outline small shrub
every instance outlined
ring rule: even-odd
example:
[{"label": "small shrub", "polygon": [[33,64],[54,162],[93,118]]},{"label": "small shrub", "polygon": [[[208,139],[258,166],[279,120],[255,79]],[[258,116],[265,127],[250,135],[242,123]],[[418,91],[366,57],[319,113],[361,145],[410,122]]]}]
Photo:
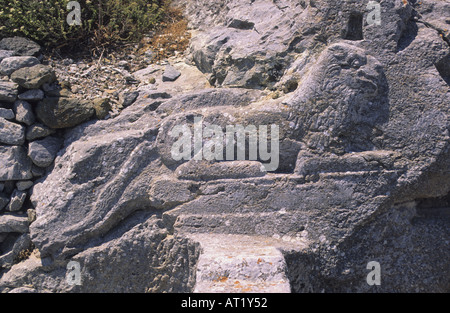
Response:
[{"label": "small shrub", "polygon": [[0,0],[0,37],[13,36],[23,36],[34,40],[47,47],[60,48],[65,46],[78,47],[83,45],[99,47],[127,41],[137,41],[147,32],[156,28],[164,18],[164,13],[168,5],[169,0],[78,0],[81,7],[81,26],[70,26],[66,20],[69,13],[67,6],[68,0],[34,0],[30,1],[18,0]]}]

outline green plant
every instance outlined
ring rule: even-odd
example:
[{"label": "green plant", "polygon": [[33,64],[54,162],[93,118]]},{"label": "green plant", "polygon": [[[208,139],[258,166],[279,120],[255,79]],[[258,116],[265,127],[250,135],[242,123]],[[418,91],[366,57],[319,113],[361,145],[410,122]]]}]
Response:
[{"label": "green plant", "polygon": [[34,0],[30,1],[18,0],[0,0],[0,37],[17,35],[27,37],[49,47],[59,47],[66,46],[77,47],[81,44],[91,46],[104,46],[125,41],[137,41],[147,32],[157,27],[164,17],[164,13],[168,5],[168,0],[78,0],[81,7],[81,26],[70,26],[66,20],[69,13],[67,6],[68,0]]}]

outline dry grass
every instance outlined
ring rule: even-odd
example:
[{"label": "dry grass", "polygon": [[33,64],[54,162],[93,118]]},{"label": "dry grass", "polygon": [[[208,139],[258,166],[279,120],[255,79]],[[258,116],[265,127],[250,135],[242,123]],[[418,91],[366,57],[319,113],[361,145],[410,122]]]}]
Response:
[{"label": "dry grass", "polygon": [[140,46],[141,47],[138,52],[139,55],[150,49],[155,53],[155,60],[161,60],[175,55],[176,53],[185,51],[188,46],[191,36],[188,30],[188,21],[183,17],[181,9],[171,7],[165,22],[161,24],[161,28],[152,38],[141,41]]}]

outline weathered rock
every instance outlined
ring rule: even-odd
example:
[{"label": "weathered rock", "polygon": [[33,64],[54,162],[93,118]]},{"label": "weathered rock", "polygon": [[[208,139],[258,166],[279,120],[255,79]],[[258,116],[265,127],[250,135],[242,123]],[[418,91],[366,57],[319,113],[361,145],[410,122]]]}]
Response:
[{"label": "weathered rock", "polygon": [[43,84],[47,83],[51,83],[56,81],[56,76],[54,71],[51,67],[40,64],[31,67],[19,69],[11,74],[11,80],[18,84],[22,87],[29,89],[36,89],[40,88]]},{"label": "weathered rock", "polygon": [[23,191],[27,190],[33,186],[33,182],[31,181],[18,181],[16,184],[17,190],[22,191]]},{"label": "weathered rock", "polygon": [[10,214],[6,214],[4,215],[0,215],[0,233],[24,233],[28,232],[29,228],[28,227],[28,221],[26,217],[15,216],[15,215]]},{"label": "weathered rock", "polygon": [[222,179],[238,179],[254,177],[260,177],[265,176],[267,172],[264,167],[260,162],[248,161],[239,161],[221,162],[213,163],[205,161],[198,161],[192,160],[178,167],[175,171],[178,178],[197,181],[206,181]]},{"label": "weathered rock", "polygon": [[39,56],[41,52],[41,48],[38,44],[31,40],[23,37],[14,36],[16,37],[3,38],[0,42],[0,49],[5,50],[9,50],[14,52],[14,55],[23,56],[35,56],[35,57]]},{"label": "weathered rock", "polygon": [[178,79],[181,75],[181,72],[175,69],[174,67],[170,66],[166,66],[163,74],[162,79],[164,81],[174,81]]},{"label": "weathered rock", "polygon": [[24,100],[19,100],[14,103],[14,107],[13,107],[15,114],[15,118],[17,122],[23,123],[29,126],[33,124],[35,121],[35,116],[33,112],[33,109],[30,103]]},{"label": "weathered rock", "polygon": [[26,140],[30,141],[34,141],[34,140],[46,137],[55,133],[56,131],[42,124],[38,123],[36,123],[27,128],[26,136]]},{"label": "weathered rock", "polygon": [[15,116],[14,112],[10,109],[0,108],[0,118],[3,118],[7,120],[11,120],[15,118]]},{"label": "weathered rock", "polygon": [[134,103],[139,95],[139,92],[137,91],[133,91],[135,92],[128,92],[122,95],[121,100],[122,106],[125,108],[129,106]]},{"label": "weathered rock", "polygon": [[6,208],[7,211],[12,212],[16,212],[22,209],[22,207],[25,202],[27,196],[27,192],[25,191],[23,191],[15,190],[11,196],[10,202]]},{"label": "weathered rock", "polygon": [[32,101],[38,101],[43,99],[44,97],[44,92],[40,89],[32,89],[18,95],[19,100]]},{"label": "weathered rock", "polygon": [[25,127],[19,124],[14,123],[6,120],[7,119],[0,118],[0,143],[2,143],[10,145],[22,145],[25,141]]},{"label": "weathered rock", "polygon": [[108,115],[110,110],[111,110],[111,106],[110,102],[108,98],[98,98],[93,100],[93,107],[95,111],[95,114],[98,119],[103,119]]},{"label": "weathered rock", "polygon": [[28,149],[28,155],[34,164],[39,167],[46,167],[50,166],[53,162],[62,144],[60,139],[52,136],[46,138],[41,140],[37,140],[30,143]]},{"label": "weathered rock", "polygon": [[188,183],[168,177],[157,177],[150,190],[149,194],[152,206],[156,208],[168,208],[173,207],[179,204],[187,202],[194,199],[195,193],[195,184]]},{"label": "weathered rock", "polygon": [[[18,286],[33,285],[40,292],[111,292],[115,293],[134,292],[165,293],[163,292],[181,293],[192,292],[195,284],[195,267],[200,253],[198,243],[183,237],[171,236],[155,217],[150,217],[145,214],[135,214],[133,220],[124,223],[124,227],[108,236],[108,241],[76,255],[70,260],[81,263],[81,286],[71,286],[67,284],[66,276],[68,261],[51,263],[48,258],[38,258],[33,255],[28,259],[13,266],[11,271],[2,276],[1,281],[0,292],[6,292]],[[140,225],[133,225],[133,221],[138,222]],[[121,267],[121,271],[114,270]]]},{"label": "weathered rock", "polygon": [[75,126],[90,119],[95,113],[95,111],[91,104],[87,101],[74,98],[59,98],[56,97],[52,98],[47,98],[39,102],[36,108],[36,112],[38,119],[48,127],[57,129],[60,128],[66,128]]},{"label": "weathered rock", "polygon": [[0,81],[0,101],[10,102],[14,102],[17,98],[18,92],[18,87],[17,83]]},{"label": "weathered rock", "polygon": [[14,55],[14,51],[8,50],[0,50],[0,62],[4,59],[10,57]]},{"label": "weathered rock", "polygon": [[[2,276],[0,287],[2,292],[32,284],[39,290],[64,291],[132,290],[143,291],[230,290],[233,283],[228,277],[250,276],[241,289],[263,287],[267,290],[287,290],[287,281],[294,292],[337,292],[448,291],[450,158],[449,137],[449,92],[445,61],[450,51],[445,32],[432,25],[441,23],[440,13],[431,13],[448,7],[440,1],[426,1],[423,10],[418,3],[390,0],[381,2],[382,26],[366,24],[367,3],[351,1],[222,1],[197,0],[186,3],[186,12],[194,31],[190,49],[190,58],[216,86],[241,87],[210,89],[203,83],[178,88],[185,74],[172,83],[161,84],[159,72],[152,92],[166,92],[172,97],[152,99],[141,89],[137,100],[114,119],[86,123],[67,131],[65,145],[49,174],[34,186],[31,201],[36,210],[37,220],[31,224],[30,236],[42,255],[16,265]],[[215,125],[222,129],[229,125],[279,125],[280,170],[263,175],[256,170],[262,160],[241,160],[237,172],[231,162],[174,162],[171,152],[175,139],[170,134],[174,126],[185,124],[192,131],[196,117],[200,117],[205,125]],[[83,286],[70,287],[64,281],[68,259],[83,263]],[[382,262],[382,286],[368,286],[367,281],[367,263],[374,260]],[[279,288],[264,285],[259,276],[264,276]],[[195,240],[203,247],[203,254],[195,253]],[[195,287],[192,278],[193,268],[199,268]],[[178,169],[185,170],[186,179],[178,179]],[[246,264],[239,258],[243,256],[250,258]],[[207,145],[207,137],[197,141]],[[144,271],[145,281],[138,277]],[[267,253],[269,262],[261,255]]]},{"label": "weathered rock", "polygon": [[20,252],[21,253],[27,249],[29,249],[31,245],[30,235],[26,233],[21,235],[15,240],[14,239],[14,243],[9,245],[10,247],[6,248],[8,252],[0,256],[0,265],[4,268],[10,268],[17,260],[20,256]]},{"label": "weathered rock", "polygon": [[6,75],[8,76],[18,69],[30,67],[41,63],[39,61],[37,58],[29,56],[14,56],[16,57],[11,57],[5,58],[1,61],[0,66],[0,72],[2,75]]}]

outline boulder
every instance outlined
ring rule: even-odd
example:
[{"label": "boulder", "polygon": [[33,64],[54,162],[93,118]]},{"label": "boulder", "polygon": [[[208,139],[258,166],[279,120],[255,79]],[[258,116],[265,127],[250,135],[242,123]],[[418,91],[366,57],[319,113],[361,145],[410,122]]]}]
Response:
[{"label": "boulder", "polygon": [[0,63],[3,59],[8,58],[14,55],[14,51],[6,50],[0,50]]},{"label": "boulder", "polygon": [[[36,211],[36,219],[30,226],[30,237],[40,254],[14,266],[0,278],[0,292],[6,292],[30,285],[38,291],[68,292],[125,291],[169,291],[240,290],[313,292],[448,292],[450,178],[449,90],[446,61],[450,50],[440,16],[449,8],[445,1],[427,0],[420,4],[406,1],[388,0],[380,2],[382,25],[377,25],[368,20],[367,3],[355,1],[278,1],[198,0],[185,3],[185,13],[193,30],[188,59],[204,73],[190,85],[186,71],[173,83],[154,82],[152,94],[141,89],[137,100],[114,118],[81,124],[65,131],[64,148],[44,176],[34,184],[30,200]],[[174,126],[184,126],[181,133],[195,130],[205,136],[195,136],[185,147],[207,145],[213,135],[202,132],[209,125],[222,130],[229,126],[279,126],[279,132],[258,138],[258,156],[245,155],[245,160],[210,161],[174,160],[171,153],[177,138],[173,136]],[[281,167],[266,174],[260,169],[272,139],[279,144]],[[65,281],[66,267],[70,260],[82,263],[83,286],[68,286]],[[382,285],[373,287],[367,283],[368,265],[372,260],[381,264]],[[249,143],[232,137],[233,148]],[[206,77],[218,88],[205,85]],[[188,89],[179,87],[181,82],[189,85]],[[186,69],[180,62],[176,68]]]},{"label": "boulder", "polygon": [[40,88],[43,84],[47,83],[51,83],[56,81],[56,76],[54,70],[50,67],[42,64],[38,64],[31,67],[19,69],[11,74],[11,80],[18,84],[22,87],[29,89],[36,89]]},{"label": "boulder", "polygon": [[10,214],[6,214],[8,215],[0,215],[0,233],[24,233],[28,232],[28,221],[27,217],[22,217]]},{"label": "boulder", "polygon": [[18,92],[18,87],[17,83],[0,81],[0,101],[10,102],[10,103],[14,102],[17,98]]},{"label": "boulder", "polygon": [[38,123],[36,123],[27,128],[26,136],[26,140],[30,141],[34,141],[34,140],[46,137],[55,133],[56,131],[42,124]]},{"label": "boulder", "polygon": [[0,49],[12,51],[14,55],[21,56],[33,56],[38,57],[41,53],[41,48],[38,44],[31,40],[23,37],[14,36],[16,37],[11,37],[3,38],[0,42]]},{"label": "boulder", "polygon": [[25,92],[18,95],[19,100],[32,101],[38,101],[43,99],[44,97],[44,92],[40,89],[31,89],[33,90],[28,90]]},{"label": "boulder", "polygon": [[60,148],[62,143],[60,139],[52,136],[46,138],[41,140],[37,140],[30,143],[28,149],[28,155],[34,164],[39,167],[47,167],[51,165],[55,159],[56,155]]},{"label": "boulder", "polygon": [[16,212],[22,209],[22,207],[25,202],[27,196],[27,192],[25,191],[16,190],[12,193],[10,201],[7,207],[6,208],[7,211],[12,212]]},{"label": "boulder", "polygon": [[166,66],[164,72],[162,76],[162,79],[164,82],[169,81],[173,81],[177,80],[181,75],[181,72],[175,69],[174,67],[170,66]]},{"label": "boulder", "polygon": [[26,150],[21,146],[0,146],[0,164],[3,164],[0,168],[0,181],[5,181],[26,180],[32,178],[31,167],[32,162],[27,156]]},{"label": "boulder", "polygon": [[97,98],[92,101],[92,105],[95,111],[95,116],[99,119],[103,119],[108,115],[110,110],[111,110],[111,105],[109,99],[105,98],[106,99],[101,98]]},{"label": "boulder", "polygon": [[38,103],[36,107],[36,112],[38,119],[48,127],[57,129],[60,128],[66,128],[75,126],[90,119],[95,114],[95,110],[90,102],[76,98],[65,98],[53,97],[51,98],[46,98]]},{"label": "boulder", "polygon": [[2,143],[10,145],[22,145],[25,141],[25,127],[19,124],[11,122],[3,118],[0,118],[0,143]]},{"label": "boulder", "polygon": [[11,120],[15,118],[15,114],[14,114],[13,110],[10,109],[0,108],[0,118],[3,118],[7,120]]},{"label": "boulder", "polygon": [[22,68],[30,67],[41,63],[39,61],[37,58],[29,56],[16,56],[12,57],[5,58],[1,61],[0,66],[0,74],[5,75],[9,76],[15,71]]},{"label": "boulder", "polygon": [[15,114],[15,118],[17,122],[23,123],[29,126],[33,124],[35,121],[35,116],[33,112],[33,109],[30,103],[24,100],[19,100],[14,103],[14,107],[13,107]]}]

